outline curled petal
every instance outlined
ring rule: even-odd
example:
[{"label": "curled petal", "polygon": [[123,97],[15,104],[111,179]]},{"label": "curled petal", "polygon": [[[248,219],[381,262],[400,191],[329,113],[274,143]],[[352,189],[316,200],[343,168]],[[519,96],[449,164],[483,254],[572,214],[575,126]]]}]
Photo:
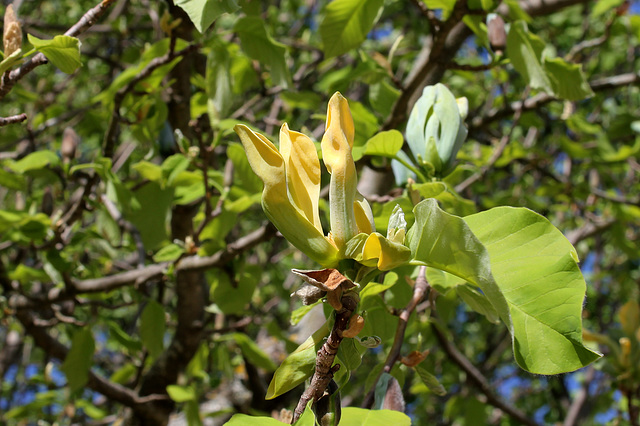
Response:
[{"label": "curled petal", "polygon": [[378,269],[383,270],[390,270],[407,262],[411,256],[411,250],[407,247],[389,240],[378,233],[372,233],[365,242],[362,254],[363,263],[374,259],[378,259],[377,264]]},{"label": "curled petal", "polygon": [[353,207],[354,207],[354,215],[356,223],[358,229],[358,233],[362,233],[369,234],[375,231],[375,227],[373,215],[371,208],[368,202],[361,194],[357,192]]},{"label": "curled petal", "polygon": [[248,160],[253,170],[264,183],[264,189],[262,195],[262,206],[266,215],[287,240],[312,259],[324,266],[333,266],[337,261],[338,251],[324,236],[321,229],[317,228],[301,211],[298,207],[292,203],[287,187],[285,161],[274,145],[264,136],[254,132],[245,125],[236,125],[234,129],[239,136],[247,155]]},{"label": "curled petal", "polygon": [[326,124],[326,131],[322,140],[323,159],[328,170],[331,174],[329,200],[330,198],[330,219],[332,239],[343,253],[346,242],[358,233],[358,229],[354,213],[354,202],[356,198],[356,188],[357,182],[355,166],[351,152],[354,136],[354,125],[347,101],[338,91],[329,101]]},{"label": "curled petal", "polygon": [[280,129],[280,152],[284,160],[286,172],[288,190],[292,201],[310,222],[322,232],[322,226],[320,221],[318,205],[320,189],[320,181],[321,173],[319,161],[315,146],[309,137],[299,132],[291,131],[285,122]]}]

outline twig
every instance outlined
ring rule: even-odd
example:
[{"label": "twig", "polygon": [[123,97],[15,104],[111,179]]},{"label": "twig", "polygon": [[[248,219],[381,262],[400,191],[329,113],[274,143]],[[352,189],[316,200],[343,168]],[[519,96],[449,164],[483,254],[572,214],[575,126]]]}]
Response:
[{"label": "twig", "polygon": [[514,419],[520,424],[531,426],[540,426],[535,421],[529,418],[522,412],[515,407],[502,400],[497,394],[495,394],[490,383],[482,374],[454,345],[440,329],[437,323],[432,323],[432,329],[443,350],[447,353],[448,357],[464,371],[472,383],[476,385],[481,392],[485,395],[488,403],[506,413]]},{"label": "twig", "polygon": [[598,234],[612,226],[616,223],[616,219],[607,219],[597,223],[592,222],[588,222],[581,227],[569,232],[566,236],[570,243],[575,246],[579,242],[583,240],[591,237]]},{"label": "twig", "polygon": [[[13,309],[31,309],[41,305],[45,305],[72,298],[76,295],[94,293],[113,290],[128,285],[141,283],[154,278],[162,276],[171,263],[162,262],[157,264],[149,265],[143,268],[124,272],[105,277],[83,280],[72,280],[71,285],[66,288],[55,287],[40,298],[34,299],[21,295],[12,295],[9,300],[9,306]],[[182,258],[175,267],[175,272],[194,271],[202,271],[210,268],[223,266],[241,253],[252,248],[261,242],[272,238],[276,233],[276,229],[272,224],[268,224],[230,244],[224,249],[210,256],[204,257],[194,256]]]},{"label": "twig", "polygon": [[584,379],[584,383],[574,397],[564,421],[563,426],[573,426],[577,425],[588,398],[588,388],[594,377],[594,369],[591,365],[587,370]]},{"label": "twig", "polygon": [[[473,119],[470,124],[470,130],[481,128],[494,121],[502,119],[519,110],[527,111],[537,109],[547,103],[558,99],[545,93],[540,93],[526,100],[513,102],[502,109],[493,109],[483,116],[479,116]],[[591,88],[594,92],[602,91],[623,86],[638,84],[640,83],[640,72],[635,72],[595,80],[589,83]]]},{"label": "twig", "polygon": [[362,404],[362,408],[369,408],[373,405],[376,385],[383,373],[389,373],[400,357],[400,354],[405,335],[406,330],[410,316],[424,297],[430,287],[426,278],[426,266],[421,266],[419,270],[418,275],[414,285],[412,297],[404,309],[399,312],[399,319],[393,343],[390,351],[387,357],[383,368],[374,382],[370,390],[365,397]]},{"label": "twig", "polygon": [[343,333],[348,327],[350,318],[357,305],[357,300],[350,295],[345,295],[341,300],[343,306],[342,310],[336,313],[334,325],[329,336],[320,349],[317,354],[315,371],[310,384],[301,397],[295,409],[291,424],[295,423],[303,413],[309,401],[317,402],[323,395],[334,375],[340,367],[340,364],[333,365],[333,362],[338,352],[339,346],[343,338]]},{"label": "twig", "polygon": [[[495,163],[501,156],[510,140],[513,133],[519,122],[522,113],[522,109],[518,109],[514,115],[510,130],[503,135],[496,148],[486,164],[484,164],[480,170],[469,177],[455,187],[456,192],[462,192],[471,185],[479,180],[492,168]],[[530,86],[527,86],[524,91],[522,98],[526,99],[530,90]]]},{"label": "twig", "polygon": [[28,116],[24,113],[22,113],[17,115],[6,117],[0,117],[0,127],[12,124],[19,123],[26,120]]},{"label": "twig", "polygon": [[[38,66],[45,64],[49,62],[43,53],[37,53],[20,67],[3,75],[0,82],[0,100],[4,98],[18,81]],[[65,35],[74,37],[79,35],[85,31],[90,27],[105,13],[107,9],[115,0],[103,0],[100,4],[94,7],[84,14],[80,20],[65,32]]]},{"label": "twig", "polygon": [[170,62],[177,57],[185,56],[198,48],[200,44],[192,44],[179,51],[175,52],[171,50],[163,56],[152,60],[141,70],[139,74],[126,85],[119,90],[114,97],[112,113],[107,130],[105,133],[103,147],[103,155],[109,158],[113,156],[118,126],[121,120],[120,109],[122,103],[126,95],[140,82],[149,76],[156,69]]}]

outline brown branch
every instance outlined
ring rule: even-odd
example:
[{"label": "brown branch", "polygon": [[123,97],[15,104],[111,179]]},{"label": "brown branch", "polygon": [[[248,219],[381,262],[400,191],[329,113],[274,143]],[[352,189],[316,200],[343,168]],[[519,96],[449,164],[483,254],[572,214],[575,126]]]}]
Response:
[{"label": "brown branch", "polygon": [[[112,400],[131,408],[135,411],[150,417],[154,416],[153,408],[145,404],[151,401],[159,398],[166,399],[166,396],[160,395],[154,395],[151,397],[141,398],[132,390],[112,382],[105,378],[94,373],[93,371],[89,370],[88,387]],[[43,350],[51,357],[64,361],[68,353],[69,349],[53,337],[43,328],[36,326],[34,322],[35,319],[32,313],[26,311],[16,312],[16,316],[22,324],[26,331],[33,339],[37,346]]]},{"label": "brown branch", "polygon": [[579,242],[585,239],[589,238],[602,232],[609,228],[615,224],[617,220],[613,219],[607,219],[597,223],[593,222],[588,222],[583,226],[572,231],[568,232],[566,236],[570,243],[575,246]]},{"label": "brown branch", "polygon": [[17,115],[6,117],[0,117],[0,127],[25,121],[27,119],[27,115],[24,113],[22,113]]},{"label": "brown branch", "polygon": [[[455,56],[463,42],[472,34],[471,30],[461,21],[465,13],[470,13],[475,11],[466,11],[466,2],[459,1],[448,20],[440,25],[439,31],[434,35],[434,42],[426,59],[421,59],[422,63],[416,65],[417,72],[411,74],[411,78],[406,84],[389,117],[383,126],[383,131],[399,127],[405,120],[423,88],[428,85],[433,85],[441,80],[451,61]],[[587,0],[528,0],[519,2],[524,11],[533,17],[547,15],[570,6],[587,3]],[[508,14],[508,8],[506,4],[502,4],[498,10],[500,14],[504,15]]]},{"label": "brown branch", "polygon": [[177,52],[171,49],[162,57],[155,58],[151,61],[141,70],[139,74],[126,85],[119,90],[114,97],[112,114],[104,137],[103,148],[103,155],[109,158],[113,156],[116,140],[118,126],[122,118],[120,114],[120,108],[126,95],[133,90],[136,85],[146,78],[150,76],[153,71],[162,66],[167,64],[176,58],[185,56],[199,48],[199,44],[192,44]]},{"label": "brown branch", "polygon": [[[494,121],[502,119],[519,110],[526,111],[537,109],[550,102],[558,100],[559,99],[545,93],[540,93],[526,100],[513,102],[502,109],[492,109],[486,115],[477,117],[472,120],[470,124],[470,131],[484,127]],[[598,79],[591,82],[590,87],[595,92],[631,85],[635,85],[640,84],[640,72],[636,72]]]},{"label": "brown branch", "polygon": [[291,424],[295,423],[303,413],[309,401],[317,402],[323,395],[334,375],[340,368],[339,364],[333,365],[340,344],[343,339],[343,333],[348,327],[350,318],[357,306],[357,299],[350,294],[346,294],[341,300],[343,306],[341,310],[336,312],[334,324],[329,336],[320,349],[317,354],[315,371],[309,386],[302,395],[295,409]]},{"label": "brown branch", "polygon": [[365,397],[362,404],[362,408],[371,408],[374,402],[374,398],[376,385],[383,373],[389,373],[395,364],[400,358],[401,349],[403,344],[406,330],[410,316],[424,297],[430,287],[426,278],[426,266],[421,266],[419,270],[418,275],[414,285],[412,297],[404,309],[400,310],[398,324],[391,349],[387,357],[383,368],[378,375],[371,388]]},{"label": "brown branch", "polygon": [[464,371],[469,379],[485,396],[489,404],[501,410],[513,418],[520,424],[531,426],[540,426],[535,421],[529,418],[517,408],[504,401],[494,392],[490,383],[482,374],[455,346],[448,338],[436,323],[432,323],[432,329],[443,350],[447,353],[448,357]]},{"label": "brown branch", "polygon": [[[495,163],[501,156],[510,140],[513,133],[518,124],[523,111],[520,109],[515,112],[509,132],[505,133],[500,140],[496,148],[489,159],[487,163],[482,166],[480,170],[469,177],[455,187],[456,192],[462,192],[471,185],[479,180],[492,168]],[[529,85],[524,90],[522,98],[526,99],[530,90]]]},{"label": "brown branch", "polygon": [[591,366],[587,368],[583,385],[576,394],[570,406],[567,414],[563,422],[563,426],[574,426],[578,424],[582,413],[585,409],[585,405],[588,399],[588,388],[594,377],[595,369]]},{"label": "brown branch", "polygon": [[[3,99],[17,82],[38,66],[45,64],[49,62],[43,53],[37,53],[20,67],[4,74],[1,79],[0,84],[0,100]],[[107,9],[115,0],[103,0],[100,4],[94,7],[84,14],[81,19],[64,33],[64,35],[75,37],[81,34],[94,24],[106,11]]]},{"label": "brown branch", "polygon": [[[9,306],[13,309],[31,309],[38,306],[70,299],[79,294],[84,294],[110,291],[128,285],[135,285],[157,277],[161,277],[169,266],[170,262],[163,262],[156,264],[150,265],[140,269],[136,269],[105,277],[82,280],[71,280],[71,286],[64,288],[55,287],[40,298],[36,299],[28,298],[22,295],[12,295],[9,300]],[[192,256],[181,259],[176,266],[176,273],[182,271],[201,271],[211,268],[224,266],[239,254],[254,247],[261,242],[272,238],[277,232],[274,226],[270,223],[230,244],[225,248],[210,256],[206,257]]]}]

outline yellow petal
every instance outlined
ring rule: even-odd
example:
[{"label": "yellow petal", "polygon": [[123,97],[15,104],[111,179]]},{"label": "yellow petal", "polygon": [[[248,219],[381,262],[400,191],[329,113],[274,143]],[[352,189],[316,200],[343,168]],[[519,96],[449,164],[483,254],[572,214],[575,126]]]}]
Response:
[{"label": "yellow petal", "polygon": [[309,137],[299,132],[291,131],[285,122],[280,129],[280,152],[284,161],[288,188],[291,199],[309,221],[322,232],[322,226],[320,221],[318,205],[320,189],[320,181],[321,173],[319,161],[315,146]]},{"label": "yellow petal", "polygon": [[392,269],[405,263],[410,259],[411,251],[408,247],[391,241],[385,238],[380,233],[372,233],[367,240],[363,249],[363,262],[369,261],[373,259],[378,259],[377,265],[378,269],[383,271]]},{"label": "yellow petal", "polygon": [[331,174],[329,200],[330,198],[330,213],[331,235],[338,248],[343,252],[345,243],[359,232],[354,214],[354,203],[356,196],[356,187],[357,183],[356,170],[351,151],[354,137],[354,126],[347,100],[337,91],[329,101],[326,124],[326,130],[321,143],[323,155],[323,160],[328,170]]},{"label": "yellow petal", "polygon": [[367,200],[357,191],[353,207],[354,207],[354,214],[358,230],[358,233],[370,234],[375,231],[375,227],[373,215],[371,208]]},{"label": "yellow petal", "polygon": [[237,125],[233,128],[239,136],[247,155],[248,160],[253,170],[264,183],[264,189],[262,195],[262,208],[269,219],[290,243],[295,246],[312,259],[326,267],[333,266],[337,263],[338,250],[324,237],[321,229],[317,228],[291,201],[287,188],[284,159],[271,142],[264,136],[254,132],[245,125]]}]

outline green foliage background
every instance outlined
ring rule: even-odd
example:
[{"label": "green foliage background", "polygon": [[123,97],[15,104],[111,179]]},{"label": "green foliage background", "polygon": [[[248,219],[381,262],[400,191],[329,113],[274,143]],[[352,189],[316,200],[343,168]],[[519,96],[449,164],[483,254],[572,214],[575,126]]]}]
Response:
[{"label": "green foliage background", "polygon": [[[638,2],[600,1],[554,0],[546,8],[520,1],[385,1],[357,0],[264,2],[181,0],[176,4],[115,1],[81,39],[79,59],[74,39],[58,39],[42,48],[38,41],[60,36],[97,2],[22,2],[17,12],[25,34],[22,53],[32,55],[31,42],[50,59],[21,78],[0,102],[0,117],[26,113],[27,121],[0,127],[0,378],[0,418],[2,422],[92,423],[119,421],[162,423],[174,412],[192,424],[225,421],[232,414],[267,415],[295,407],[302,385],[275,399],[265,400],[274,370],[323,323],[308,315],[296,329],[291,327],[308,309],[289,295],[301,285],[289,270],[317,267],[267,226],[260,204],[261,182],[252,172],[232,127],[239,122],[253,126],[274,139],[282,121],[318,141],[323,133],[327,99],[337,90],[348,98],[356,128],[354,156],[374,212],[378,231],[383,232],[394,205],[401,204],[410,223],[415,196],[435,199],[443,210],[463,217],[492,254],[493,235],[481,235],[491,207],[526,207],[548,218],[575,246],[588,287],[582,320],[589,346],[605,356],[577,373],[538,377],[516,368],[509,334],[476,288],[431,271],[429,279],[436,293],[411,316],[401,353],[431,351],[415,369],[399,363],[390,372],[399,384],[413,424],[637,424],[640,401],[640,315],[638,307],[640,274],[640,99]],[[440,82],[469,101],[468,138],[460,150],[456,170],[441,180],[414,186],[416,193],[394,183],[388,152],[396,150],[412,106],[425,85]],[[383,346],[370,350],[350,340],[337,355],[344,367],[337,377],[344,405],[358,407],[379,371],[396,332],[397,312],[410,301],[415,267],[403,267],[369,284],[360,304],[367,313],[363,336],[379,336]],[[499,13],[510,27],[502,55],[489,45],[487,13]],[[312,361],[324,334],[316,333],[300,357]],[[525,266],[533,277],[546,265],[505,263],[501,275]],[[321,199],[321,215],[327,224],[328,205]],[[360,413],[345,410],[345,422]],[[10,72],[24,65],[6,62]],[[475,366],[476,377],[460,360]],[[72,156],[64,143],[76,146]]]}]

